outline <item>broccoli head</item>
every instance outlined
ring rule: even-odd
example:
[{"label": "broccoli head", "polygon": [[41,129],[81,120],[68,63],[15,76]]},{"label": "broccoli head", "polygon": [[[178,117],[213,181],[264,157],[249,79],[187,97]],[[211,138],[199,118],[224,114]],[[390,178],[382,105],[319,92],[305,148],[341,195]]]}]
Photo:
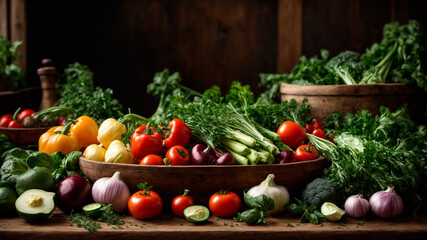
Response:
[{"label": "broccoli head", "polygon": [[338,199],[337,188],[336,184],[332,181],[320,178],[316,178],[315,180],[308,184],[302,192],[302,197],[303,201],[309,205],[316,205],[319,210],[321,206],[325,202],[330,202],[334,203]]}]

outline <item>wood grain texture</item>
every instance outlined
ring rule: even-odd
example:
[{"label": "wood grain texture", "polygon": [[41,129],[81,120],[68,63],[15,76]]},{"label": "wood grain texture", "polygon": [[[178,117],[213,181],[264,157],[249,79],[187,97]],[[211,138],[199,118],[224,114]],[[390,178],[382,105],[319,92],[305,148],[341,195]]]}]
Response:
[{"label": "wood grain texture", "polygon": [[7,38],[9,37],[9,14],[8,10],[9,10],[8,4],[8,0],[0,0],[0,34]]},{"label": "wood grain texture", "polygon": [[302,4],[303,0],[278,0],[278,45],[277,68],[277,73],[289,73],[292,68],[297,64],[301,55],[302,49]]},{"label": "wood grain texture", "polygon": [[8,128],[0,127],[0,134],[3,134],[7,135],[10,141],[18,146],[22,147],[26,147],[29,145],[37,145],[40,136],[47,131],[50,127],[32,128]]},{"label": "wood grain texture", "polygon": [[27,17],[26,6],[27,0],[14,0],[10,2],[10,42],[20,41],[24,41],[18,51],[23,56],[20,58],[16,59],[17,64],[22,70],[26,72],[27,70]]},{"label": "wood grain texture", "polygon": [[348,240],[371,239],[385,240],[394,239],[425,239],[427,232],[427,217],[423,216],[416,219],[407,217],[403,217],[387,220],[371,217],[363,219],[363,225],[357,224],[359,220],[347,218],[339,222],[323,222],[322,226],[306,223],[298,225],[298,220],[286,216],[271,217],[267,218],[266,224],[251,226],[229,219],[218,218],[212,215],[204,224],[194,224],[165,212],[156,219],[143,221],[134,218],[128,215],[124,217],[125,224],[122,230],[113,228],[102,222],[101,227],[97,232],[90,233],[83,229],[76,226],[70,226],[60,210],[55,210],[52,216],[44,223],[32,225],[19,218],[0,219],[0,236],[4,239],[13,239],[18,240],[23,239],[42,240],[58,239],[58,237],[65,240],[84,239],[98,240],[113,239],[175,239],[179,240],[206,239],[246,239],[250,240],[269,239],[344,239]]},{"label": "wood grain texture", "polygon": [[149,166],[133,164],[117,164],[98,162],[86,159],[81,157],[79,162],[81,170],[90,180],[95,181],[100,178],[105,177],[111,177],[116,171],[120,171],[120,176],[133,192],[137,191],[137,185],[142,182],[147,182],[163,197],[170,200],[174,197],[182,193],[183,189],[190,189],[193,196],[203,204],[207,204],[210,196],[221,189],[231,189],[238,194],[242,194],[243,190],[259,184],[266,178],[268,174],[275,174],[274,183],[287,187],[289,191],[294,191],[301,190],[304,186],[315,178],[320,176],[326,164],[326,160],[322,158],[310,161],[281,164],[255,165],[246,165],[248,166],[236,165],[229,166],[213,165],[159,166]]},{"label": "wood grain texture", "polygon": [[316,0],[303,0],[303,6],[302,47],[302,54],[310,57],[315,55],[320,56],[320,49],[326,49],[330,51],[331,57],[345,50],[352,50],[358,52],[363,52],[374,43],[382,40],[382,29],[385,24],[390,22],[391,17],[390,0],[380,0],[376,1],[366,0],[351,0],[347,1],[331,0],[318,1]]},{"label": "wood grain texture", "polygon": [[40,59],[50,57],[60,72],[70,63],[77,61],[89,65],[95,74],[95,84],[104,88],[111,87],[123,105],[144,116],[151,116],[157,105],[157,100],[146,94],[146,85],[151,82],[155,73],[168,67],[172,72],[179,71],[183,79],[182,83],[198,91],[203,91],[215,84],[227,91],[233,80],[238,80],[245,84],[249,84],[256,93],[261,92],[257,87],[260,72],[275,72],[277,55],[277,1],[247,0],[219,1],[204,0],[198,1],[173,1],[159,0],[137,1],[78,1],[28,1],[28,8],[30,47],[31,51],[30,62],[31,68],[38,68]]},{"label": "wood grain texture", "polygon": [[407,111],[415,119],[421,120],[425,117],[422,111],[418,110],[424,108],[427,103],[427,98],[426,93],[419,89],[401,84],[372,84],[350,85],[333,85],[305,86],[282,83],[280,89],[282,101],[294,98],[299,102],[302,102],[304,98],[308,98],[308,102],[311,106],[310,115],[322,121],[331,116],[332,112],[337,110],[344,114],[349,113],[353,114],[362,109],[366,109],[373,114],[378,114],[380,110],[380,106],[385,106],[389,107],[391,111],[395,111],[405,103],[407,104]]}]

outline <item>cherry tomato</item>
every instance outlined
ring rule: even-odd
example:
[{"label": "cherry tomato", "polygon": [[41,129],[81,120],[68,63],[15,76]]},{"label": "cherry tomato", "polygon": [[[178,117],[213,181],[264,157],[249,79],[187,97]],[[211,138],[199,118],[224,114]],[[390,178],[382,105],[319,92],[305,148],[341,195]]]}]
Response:
[{"label": "cherry tomato", "polygon": [[3,115],[0,119],[0,127],[5,127],[7,128],[9,124],[13,119],[13,115],[11,114],[7,114]]},{"label": "cherry tomato", "polygon": [[31,116],[34,112],[35,114],[35,111],[31,109],[25,109],[19,113],[17,117],[21,122],[23,122],[25,118]]},{"label": "cherry tomato", "polygon": [[172,147],[167,151],[166,156],[167,160],[167,164],[174,165],[186,165],[190,164],[190,155],[187,149],[179,145],[177,145]]},{"label": "cherry tomato", "polygon": [[173,119],[168,126],[170,130],[167,134],[167,136],[164,141],[164,144],[168,149],[176,145],[180,145],[185,147],[189,144],[191,137],[191,130],[182,120],[178,119]]},{"label": "cherry tomato", "polygon": [[279,127],[277,131],[277,133],[281,138],[282,142],[284,143],[293,149],[294,149],[299,145],[305,142],[306,140],[306,133],[305,129],[294,122],[290,121],[287,121],[282,123]]},{"label": "cherry tomato", "polygon": [[129,198],[128,203],[128,207],[129,211],[132,215],[134,217],[138,219],[151,219],[156,217],[161,214],[162,208],[162,200],[159,194],[151,190],[150,192],[151,186],[147,186],[147,183],[142,183],[137,186],[142,190],[135,193]]},{"label": "cherry tomato", "polygon": [[313,127],[310,123],[306,123],[305,128],[306,132],[311,133],[313,131]]},{"label": "cherry tomato", "polygon": [[210,211],[216,216],[219,217],[232,217],[236,215],[240,209],[242,204],[242,202],[240,198],[236,193],[226,190],[220,190],[220,191],[214,194],[210,197],[209,204]]},{"label": "cherry tomato", "polygon": [[142,158],[142,159],[139,164],[142,165],[164,165],[164,163],[163,158],[158,155],[154,154],[149,154]]},{"label": "cherry tomato", "polygon": [[65,125],[67,118],[63,116],[59,116],[57,119],[57,123],[61,126],[65,126]]},{"label": "cherry tomato", "polygon": [[22,128],[24,127],[23,124],[15,120],[13,120],[8,124],[8,128]]},{"label": "cherry tomato", "polygon": [[312,134],[324,139],[326,139],[326,135],[324,131],[322,129],[318,128],[318,129],[313,130]]},{"label": "cherry tomato", "polygon": [[192,197],[187,194],[191,191],[187,189],[185,189],[183,194],[175,197],[172,201],[171,207],[173,211],[175,214],[176,215],[180,217],[184,217],[184,212],[183,214],[184,209],[195,204],[193,197]]},{"label": "cherry tomato", "polygon": [[295,160],[298,161],[305,161],[312,160],[318,158],[318,153],[316,149],[313,146],[309,145],[305,144],[307,145],[302,145],[298,147],[295,151]]},{"label": "cherry tomato", "polygon": [[131,151],[135,158],[139,161],[144,157],[149,154],[160,154],[163,148],[161,135],[154,131],[150,126],[149,130],[147,126],[139,126],[134,132],[131,137]]},{"label": "cherry tomato", "polygon": [[313,130],[318,129],[323,129],[323,124],[316,119],[313,119],[312,124]]}]

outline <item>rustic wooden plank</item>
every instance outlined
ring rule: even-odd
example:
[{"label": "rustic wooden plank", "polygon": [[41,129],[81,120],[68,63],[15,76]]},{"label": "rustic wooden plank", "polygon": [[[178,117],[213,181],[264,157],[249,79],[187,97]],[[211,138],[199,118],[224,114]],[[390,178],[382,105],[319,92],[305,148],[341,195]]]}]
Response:
[{"label": "rustic wooden plank", "polygon": [[31,51],[30,68],[37,69],[42,58],[49,57],[53,59],[59,70],[76,61],[88,64],[95,74],[95,84],[114,89],[115,95],[126,108],[130,107],[132,111],[149,117],[157,106],[157,100],[146,93],[146,84],[151,82],[155,73],[169,67],[171,72],[179,71],[183,79],[183,84],[199,91],[203,91],[215,84],[220,86],[225,93],[233,80],[238,80],[245,84],[249,84],[256,93],[261,92],[257,86],[260,72],[275,72],[277,63],[277,1],[256,0],[252,1],[241,0],[223,1],[202,0],[198,1],[168,1],[164,0],[134,1],[105,1],[101,4],[94,1],[84,1],[84,9],[78,4],[69,4],[62,1],[28,1],[30,27],[28,36]]},{"label": "rustic wooden plank", "polygon": [[18,53],[22,54],[22,57],[17,59],[17,64],[23,71],[27,71],[27,29],[26,4],[26,0],[14,0],[10,2],[10,40],[13,42],[18,40],[23,41]]},{"label": "rustic wooden plank", "polygon": [[328,49],[332,57],[345,50],[351,50],[359,52],[363,52],[374,43],[382,40],[382,29],[384,25],[390,21],[390,0],[367,1],[353,0],[344,1],[336,0],[326,0],[322,1],[312,0],[303,0],[303,12],[302,17],[303,21],[302,32],[302,54],[310,57],[315,55],[320,56],[320,49]]},{"label": "rustic wooden plank", "polygon": [[34,225],[24,222],[21,218],[0,219],[0,236],[4,239],[30,239],[34,240],[45,239],[57,239],[60,235],[60,239],[84,239],[89,238],[93,240],[118,239],[183,239],[187,240],[196,239],[268,239],[291,239],[368,239],[425,239],[427,232],[427,216],[417,218],[403,217],[388,220],[384,220],[374,217],[369,217],[360,221],[352,218],[346,218],[339,222],[323,222],[321,226],[307,223],[299,224],[297,219],[289,218],[285,216],[271,217],[267,218],[266,224],[251,226],[229,219],[219,218],[212,216],[203,224],[194,224],[168,213],[164,213],[156,219],[140,221],[128,215],[124,217],[125,224],[122,230],[113,228],[103,223],[97,232],[90,233],[81,228],[69,225],[61,211],[55,210],[53,215],[44,223]]},{"label": "rustic wooden plank", "polygon": [[9,23],[9,19],[8,14],[9,16],[8,9],[8,0],[0,0],[0,34],[7,38],[9,37],[9,33],[8,29]]},{"label": "rustic wooden plank", "polygon": [[301,55],[302,47],[302,0],[278,0],[278,48],[277,71],[279,73],[289,73],[292,68],[297,64]]}]

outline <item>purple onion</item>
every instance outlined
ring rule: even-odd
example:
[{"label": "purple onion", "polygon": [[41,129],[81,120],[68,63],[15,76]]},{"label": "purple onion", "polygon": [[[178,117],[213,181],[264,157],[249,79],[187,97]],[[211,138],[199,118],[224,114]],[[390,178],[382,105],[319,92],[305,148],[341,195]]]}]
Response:
[{"label": "purple onion", "polygon": [[229,153],[223,153],[219,152],[216,148],[212,148],[213,151],[217,157],[217,159],[215,161],[217,165],[233,165],[235,164],[235,160],[233,156]]},{"label": "purple onion", "polygon": [[373,213],[378,216],[382,218],[390,218],[395,217],[401,214],[404,207],[402,199],[396,194],[392,187],[388,187],[387,191],[380,191],[372,195],[369,201],[370,206]]},{"label": "purple onion", "polygon": [[369,208],[369,203],[365,198],[364,199],[362,194],[357,195],[349,196],[345,202],[344,207],[347,215],[354,218],[360,218],[365,216],[368,212],[370,207]]},{"label": "purple onion", "polygon": [[287,150],[283,150],[285,151],[281,151],[279,155],[276,156],[276,162],[280,164],[282,163],[286,163],[293,162],[295,158],[295,155],[293,151]]},{"label": "purple onion", "polygon": [[94,184],[92,188],[92,195],[95,202],[100,203],[111,204],[113,211],[118,212],[122,212],[127,210],[128,205],[128,201],[130,197],[130,192],[128,187],[125,182],[124,183],[120,177],[120,172],[116,171],[112,177],[106,177],[98,179]]},{"label": "purple onion", "polygon": [[191,154],[191,158],[192,164],[197,165],[207,165],[214,164],[215,162],[216,157],[214,152],[207,148],[205,145],[201,144],[196,144],[192,149]]}]

